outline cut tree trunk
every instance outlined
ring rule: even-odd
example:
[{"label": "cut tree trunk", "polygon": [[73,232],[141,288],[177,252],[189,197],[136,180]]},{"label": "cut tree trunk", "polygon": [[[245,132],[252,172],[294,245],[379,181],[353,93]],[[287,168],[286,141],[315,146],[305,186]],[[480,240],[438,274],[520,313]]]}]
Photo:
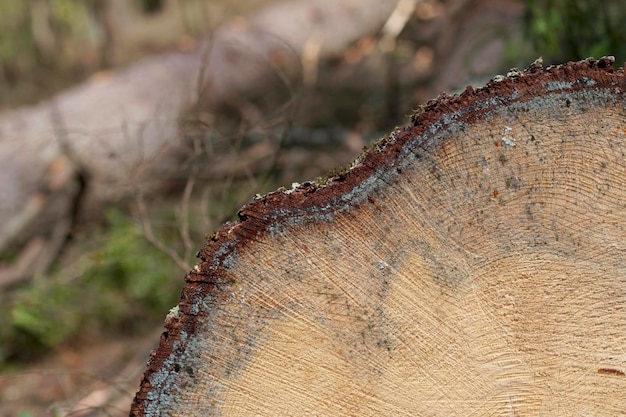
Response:
[{"label": "cut tree trunk", "polygon": [[201,261],[188,275],[180,304],[170,312],[158,349],[154,352],[131,411],[131,416],[370,415],[488,415],[511,416],[583,415],[609,416],[624,415],[626,408],[626,110],[624,72],[614,72],[610,57],[543,69],[536,63],[522,74],[511,74],[455,97],[441,96],[414,115],[411,125],[396,130],[355,161],[349,169],[321,184],[307,183],[258,198],[240,211],[240,222],[225,225],[200,252]]}]

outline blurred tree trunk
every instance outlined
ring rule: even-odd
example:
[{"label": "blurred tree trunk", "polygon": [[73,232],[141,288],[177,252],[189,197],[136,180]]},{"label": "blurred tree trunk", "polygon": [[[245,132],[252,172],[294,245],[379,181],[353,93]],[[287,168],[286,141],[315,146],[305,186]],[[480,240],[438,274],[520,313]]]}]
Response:
[{"label": "blurred tree trunk", "polygon": [[[306,48],[317,47],[320,57],[340,52],[357,39],[379,28],[394,7],[395,1],[364,0],[359,2],[298,0],[270,5],[247,21],[237,21],[224,26],[193,53],[170,53],[147,59],[124,70],[110,74],[97,74],[88,81],[35,106],[4,112],[0,116],[0,254],[36,236],[50,239],[55,225],[77,215],[81,207],[118,199],[140,190],[159,189],[178,169],[175,156],[182,144],[179,121],[193,104],[207,110],[242,95],[267,91],[269,78],[277,76],[286,83],[296,83]],[[16,280],[14,272],[7,275],[0,269],[0,287]],[[68,235],[67,224],[58,235]]]}]

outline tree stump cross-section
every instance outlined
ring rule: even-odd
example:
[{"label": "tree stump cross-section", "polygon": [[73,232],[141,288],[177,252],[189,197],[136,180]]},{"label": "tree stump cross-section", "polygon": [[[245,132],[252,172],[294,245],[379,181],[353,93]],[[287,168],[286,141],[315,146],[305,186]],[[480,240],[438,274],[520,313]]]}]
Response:
[{"label": "tree stump cross-section", "polygon": [[397,129],[359,157],[350,168],[321,184],[309,182],[260,197],[241,209],[238,223],[224,225],[199,253],[201,261],[187,276],[180,304],[170,312],[158,349],[154,352],[131,411],[131,416],[278,416],[435,416],[468,415],[487,416],[626,415],[626,80],[623,70],[614,71],[611,57],[547,68],[535,63],[524,72],[496,78],[480,89],[469,88],[457,97],[441,96],[416,113],[408,126]]}]

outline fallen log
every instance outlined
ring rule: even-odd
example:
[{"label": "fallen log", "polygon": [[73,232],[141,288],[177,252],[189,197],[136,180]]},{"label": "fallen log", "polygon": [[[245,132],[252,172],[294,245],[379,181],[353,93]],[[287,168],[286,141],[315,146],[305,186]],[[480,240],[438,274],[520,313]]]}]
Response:
[{"label": "fallen log", "polygon": [[[248,99],[247,93],[266,94],[278,72],[292,83],[309,44],[314,41],[319,58],[328,57],[346,48],[361,37],[378,29],[394,8],[396,1],[368,1],[355,4],[347,2],[297,0],[269,5],[247,20],[226,24],[215,32],[211,38],[198,42],[203,46],[187,53],[175,52],[152,57],[123,70],[95,76],[86,82],[37,105],[4,112],[0,116],[0,255],[7,251],[18,252],[17,248],[34,239],[44,239],[46,251],[52,254],[54,228],[57,223],[74,220],[76,207],[96,207],[105,202],[113,202],[138,193],[165,189],[180,173],[180,154],[188,150],[180,120],[187,119],[191,107],[208,113],[224,102]],[[32,269],[1,266],[0,271],[0,288],[33,275]]]},{"label": "fallen log", "polygon": [[179,305],[168,314],[164,332],[132,405],[131,416],[191,415],[434,415],[622,415],[626,409],[626,184],[626,108],[624,71],[614,72],[610,57],[543,69],[538,63],[453,97],[442,95],[414,115],[409,126],[399,128],[359,157],[349,168],[323,182],[309,182],[262,196],[240,210],[238,223],[224,225],[198,254],[202,260],[188,275]]}]

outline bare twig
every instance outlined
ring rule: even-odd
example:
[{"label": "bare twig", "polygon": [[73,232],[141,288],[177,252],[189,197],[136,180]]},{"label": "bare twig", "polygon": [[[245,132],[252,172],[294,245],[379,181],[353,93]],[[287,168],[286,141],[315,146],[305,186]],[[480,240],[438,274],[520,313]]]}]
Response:
[{"label": "bare twig", "polygon": [[204,230],[208,233],[213,227],[213,223],[208,215],[209,211],[209,205],[210,197],[212,193],[212,186],[205,186],[202,191],[200,203],[200,209],[203,214],[202,219],[202,226]]},{"label": "bare twig", "polygon": [[179,220],[180,226],[179,228],[185,251],[184,254],[184,259],[188,261],[192,250],[192,242],[190,237],[189,222],[189,211],[190,201],[195,182],[195,175],[190,175],[187,179],[181,202],[181,208],[179,214]]},{"label": "bare twig", "polygon": [[38,258],[45,248],[45,241],[42,237],[38,236],[31,239],[21,251],[16,262],[12,265],[4,267],[0,267],[0,290],[30,278],[33,274],[33,266]]},{"label": "bare twig", "polygon": [[380,41],[381,50],[388,52],[395,48],[396,39],[405,27],[415,9],[415,7],[419,0],[399,0],[391,15],[390,15],[382,29],[382,37]]},{"label": "bare twig", "polygon": [[144,236],[146,240],[156,248],[171,258],[179,268],[180,268],[185,272],[189,271],[191,267],[186,261],[182,259],[176,251],[166,245],[155,236],[148,214],[148,210],[141,192],[137,192],[136,202],[140,217]]}]

